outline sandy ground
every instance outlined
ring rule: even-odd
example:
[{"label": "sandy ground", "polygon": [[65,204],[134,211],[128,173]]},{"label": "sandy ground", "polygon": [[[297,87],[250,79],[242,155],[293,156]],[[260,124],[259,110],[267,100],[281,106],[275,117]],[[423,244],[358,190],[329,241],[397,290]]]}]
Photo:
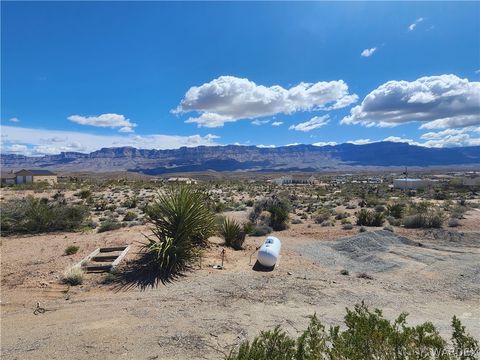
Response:
[{"label": "sandy ground", "polygon": [[[451,318],[455,313],[475,337],[480,338],[480,287],[479,283],[480,245],[478,238],[480,211],[470,211],[458,229],[473,236],[450,238],[444,234],[436,235],[430,232],[395,229],[397,233],[423,243],[422,247],[392,247],[382,256],[403,264],[388,271],[371,272],[372,280],[357,278],[357,272],[353,266],[348,277],[339,272],[349,264],[344,262],[332,263],[305,251],[305,246],[323,246],[342,237],[358,234],[358,227],[351,231],[311,224],[291,225],[290,229],[276,234],[283,242],[281,261],[272,272],[253,271],[249,257],[265,238],[248,237],[244,251],[226,250],[224,270],[214,270],[211,266],[221,262],[221,239],[212,239],[212,244],[201,264],[197,265],[195,270],[168,284],[143,290],[136,287],[124,288],[101,284],[102,274],[89,274],[83,285],[70,288],[60,283],[61,274],[69,266],[79,261],[97,247],[116,244],[135,244],[126,261],[131,260],[148,230],[147,226],[137,226],[104,233],[88,232],[30,236],[14,236],[1,239],[2,268],[1,321],[2,359],[189,359],[220,359],[243,340],[251,338],[264,329],[280,324],[293,335],[297,335],[307,324],[309,315],[316,313],[325,324],[341,324],[346,309],[363,300],[370,306],[382,308],[387,317],[392,318],[403,311],[408,311],[411,324],[430,320],[448,337]],[[80,246],[80,252],[71,256],[63,256],[64,248],[73,244]],[[33,315],[37,302],[48,311],[39,315]],[[245,218],[246,212],[228,213],[239,219]]]}]

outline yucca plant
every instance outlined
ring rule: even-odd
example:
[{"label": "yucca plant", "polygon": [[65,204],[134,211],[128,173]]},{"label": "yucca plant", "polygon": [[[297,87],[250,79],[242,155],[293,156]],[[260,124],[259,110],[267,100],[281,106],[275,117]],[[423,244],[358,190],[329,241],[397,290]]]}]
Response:
[{"label": "yucca plant", "polygon": [[237,221],[233,219],[225,218],[222,223],[220,229],[220,234],[223,238],[227,246],[231,247],[236,250],[241,250],[246,237],[246,233],[243,227]]},{"label": "yucca plant", "polygon": [[183,271],[197,258],[201,255],[201,247],[205,245],[207,239],[215,233],[215,217],[209,206],[207,199],[203,193],[186,186],[171,187],[164,193],[159,195],[152,205],[147,206],[145,211],[152,228],[153,236],[147,237],[148,241],[142,249],[146,252],[149,264],[155,267],[161,277],[169,277]]}]

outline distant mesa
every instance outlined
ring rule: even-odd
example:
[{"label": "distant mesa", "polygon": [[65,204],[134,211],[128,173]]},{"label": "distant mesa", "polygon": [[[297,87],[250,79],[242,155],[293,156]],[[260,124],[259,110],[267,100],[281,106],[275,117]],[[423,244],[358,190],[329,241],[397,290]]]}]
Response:
[{"label": "distant mesa", "polygon": [[70,172],[86,171],[101,172],[128,171],[152,175],[186,172],[221,171],[315,172],[345,170],[374,169],[405,166],[414,167],[480,166],[480,146],[449,148],[430,148],[394,142],[378,142],[363,145],[345,144],[321,146],[307,145],[299,145],[270,148],[259,148],[255,146],[239,146],[235,145],[187,147],[169,150],[141,149],[130,147],[104,148],[87,154],[74,152],[63,152],[57,155],[47,155],[40,157],[29,157],[12,154],[0,154],[0,164],[4,170],[18,170],[23,168],[36,169],[45,169]]}]

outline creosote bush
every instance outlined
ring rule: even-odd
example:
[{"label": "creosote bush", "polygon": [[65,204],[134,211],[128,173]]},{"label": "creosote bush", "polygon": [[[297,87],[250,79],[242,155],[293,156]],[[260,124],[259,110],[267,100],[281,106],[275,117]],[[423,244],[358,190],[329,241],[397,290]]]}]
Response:
[{"label": "creosote bush", "polygon": [[0,229],[4,234],[15,233],[32,233],[62,231],[72,231],[81,227],[89,215],[89,211],[84,205],[69,205],[62,201],[48,201],[48,199],[40,199],[30,196],[20,199],[14,199],[6,202],[2,205],[0,217],[1,218]]},{"label": "creosote bush", "polygon": [[273,197],[260,200],[255,203],[253,209],[249,215],[249,219],[255,224],[260,218],[263,212],[268,212],[269,216],[263,223],[268,226],[277,231],[285,230],[288,226],[289,213],[291,209],[291,204],[289,200],[283,197]]},{"label": "creosote bush", "polygon": [[366,209],[362,209],[358,212],[357,217],[357,225],[366,226],[382,226],[384,221],[384,217],[383,213],[371,210]]},{"label": "creosote bush", "polygon": [[347,313],[344,318],[345,329],[343,330],[338,326],[331,326],[327,329],[315,315],[310,318],[310,322],[307,328],[297,340],[293,339],[278,326],[271,331],[264,331],[251,342],[247,341],[242,343],[237,351],[232,351],[225,359],[230,360],[357,360],[374,359],[397,360],[406,359],[425,360],[430,359],[434,360],[475,359],[479,351],[478,341],[468,334],[458,318],[454,316],[452,320],[452,327],[451,348],[446,340],[442,338],[433,324],[428,322],[415,326],[408,326],[406,313],[402,313],[393,322],[385,319],[381,311],[377,309],[372,311],[363,303],[355,306],[353,310],[346,309]]},{"label": "creosote bush", "polygon": [[79,249],[79,246],[71,245],[67,247],[64,252],[66,256],[67,255],[72,255],[77,253]]},{"label": "creosote bush", "polygon": [[108,219],[105,221],[101,222],[100,226],[98,228],[97,232],[100,233],[115,230],[122,228],[123,226],[121,223],[114,219]]}]

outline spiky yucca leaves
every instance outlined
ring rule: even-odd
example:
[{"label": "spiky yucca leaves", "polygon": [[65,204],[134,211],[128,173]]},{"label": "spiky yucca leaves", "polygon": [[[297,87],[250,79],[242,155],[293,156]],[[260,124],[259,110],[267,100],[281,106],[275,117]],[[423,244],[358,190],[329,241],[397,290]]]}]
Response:
[{"label": "spiky yucca leaves", "polygon": [[241,250],[246,237],[246,233],[243,227],[236,221],[234,219],[224,218],[220,228],[220,234],[224,239],[226,245],[235,249],[236,250]]},{"label": "spiky yucca leaves", "polygon": [[170,276],[185,270],[190,263],[201,255],[201,246],[205,245],[206,240],[215,233],[215,217],[204,194],[187,186],[170,187],[165,193],[159,195],[155,201],[145,209],[151,226],[153,236],[147,237],[148,241],[144,246],[144,251],[150,255],[148,258],[151,265],[155,266],[161,276]]}]

